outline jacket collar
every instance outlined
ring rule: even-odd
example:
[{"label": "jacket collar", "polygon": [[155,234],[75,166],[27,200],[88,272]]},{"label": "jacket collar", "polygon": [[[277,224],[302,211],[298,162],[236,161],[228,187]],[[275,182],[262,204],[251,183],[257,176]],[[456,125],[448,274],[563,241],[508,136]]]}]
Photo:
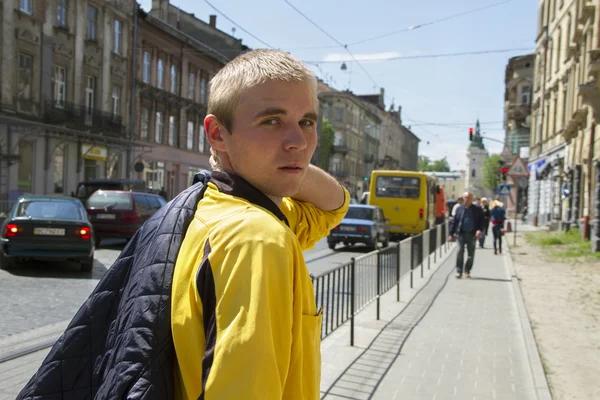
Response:
[{"label": "jacket collar", "polygon": [[273,214],[279,219],[289,226],[289,223],[286,217],[281,210],[269,197],[238,175],[223,171],[212,171],[211,182],[216,185],[220,192],[229,195],[242,198],[254,204],[267,210]]}]

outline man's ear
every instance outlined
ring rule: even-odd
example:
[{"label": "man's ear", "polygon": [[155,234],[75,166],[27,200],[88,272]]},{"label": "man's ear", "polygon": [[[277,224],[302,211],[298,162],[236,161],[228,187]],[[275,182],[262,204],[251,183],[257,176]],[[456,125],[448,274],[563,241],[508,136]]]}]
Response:
[{"label": "man's ear", "polygon": [[229,135],[229,133],[218,120],[217,117],[212,114],[210,114],[205,117],[204,121],[204,125],[206,133],[206,137],[211,147],[216,150],[221,152],[226,151],[223,135]]}]

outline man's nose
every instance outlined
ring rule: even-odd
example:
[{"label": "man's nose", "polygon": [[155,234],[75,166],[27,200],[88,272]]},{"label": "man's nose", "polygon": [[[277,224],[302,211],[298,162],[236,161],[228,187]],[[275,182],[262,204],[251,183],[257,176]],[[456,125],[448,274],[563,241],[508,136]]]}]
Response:
[{"label": "man's nose", "polygon": [[290,126],[286,131],[286,137],[284,143],[284,148],[287,150],[293,150],[291,149],[301,150],[305,149],[307,146],[306,134],[301,127],[297,124],[293,124],[293,126]]}]

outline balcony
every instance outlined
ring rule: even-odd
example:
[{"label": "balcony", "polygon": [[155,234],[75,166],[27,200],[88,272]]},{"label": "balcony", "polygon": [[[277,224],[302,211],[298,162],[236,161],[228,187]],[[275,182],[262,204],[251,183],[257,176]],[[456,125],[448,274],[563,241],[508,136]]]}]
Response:
[{"label": "balcony", "polygon": [[90,131],[94,133],[101,133],[111,136],[123,136],[124,132],[124,127],[122,117],[118,116],[114,116],[110,113],[102,112],[95,109],[88,110],[85,106],[71,103],[64,103],[60,105],[53,101],[47,101],[45,104],[45,111],[43,117],[44,122],[51,124],[63,125],[70,128],[74,129]]},{"label": "balcony", "polygon": [[364,163],[373,163],[375,159],[375,158],[374,154],[365,153],[364,156]]},{"label": "balcony", "polygon": [[350,150],[348,146],[346,145],[334,145],[332,151],[333,154],[339,154],[346,155]]},{"label": "balcony", "polygon": [[600,72],[600,49],[593,49],[589,51],[589,63],[587,67],[588,76],[592,77],[596,77],[597,73]]},{"label": "balcony", "polygon": [[531,106],[528,104],[510,104],[507,111],[507,118],[509,119],[521,121],[526,119],[531,113]]}]

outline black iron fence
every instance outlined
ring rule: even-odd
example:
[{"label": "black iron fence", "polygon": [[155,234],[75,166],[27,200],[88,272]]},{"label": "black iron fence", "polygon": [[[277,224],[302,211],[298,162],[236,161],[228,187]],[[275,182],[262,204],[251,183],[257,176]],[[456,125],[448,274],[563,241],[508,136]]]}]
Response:
[{"label": "black iron fence", "polygon": [[321,334],[322,338],[326,337],[346,322],[350,321],[350,343],[354,346],[354,317],[371,303],[376,302],[376,318],[380,319],[380,300],[381,296],[392,289],[396,289],[396,301],[400,302],[400,279],[410,273],[410,286],[413,287],[415,273],[420,273],[420,277],[424,278],[424,267],[431,268],[432,257],[434,263],[448,251],[447,235],[448,229],[448,223],[446,222],[388,247],[354,258],[349,262],[318,276],[312,278],[317,307],[323,306]]}]

